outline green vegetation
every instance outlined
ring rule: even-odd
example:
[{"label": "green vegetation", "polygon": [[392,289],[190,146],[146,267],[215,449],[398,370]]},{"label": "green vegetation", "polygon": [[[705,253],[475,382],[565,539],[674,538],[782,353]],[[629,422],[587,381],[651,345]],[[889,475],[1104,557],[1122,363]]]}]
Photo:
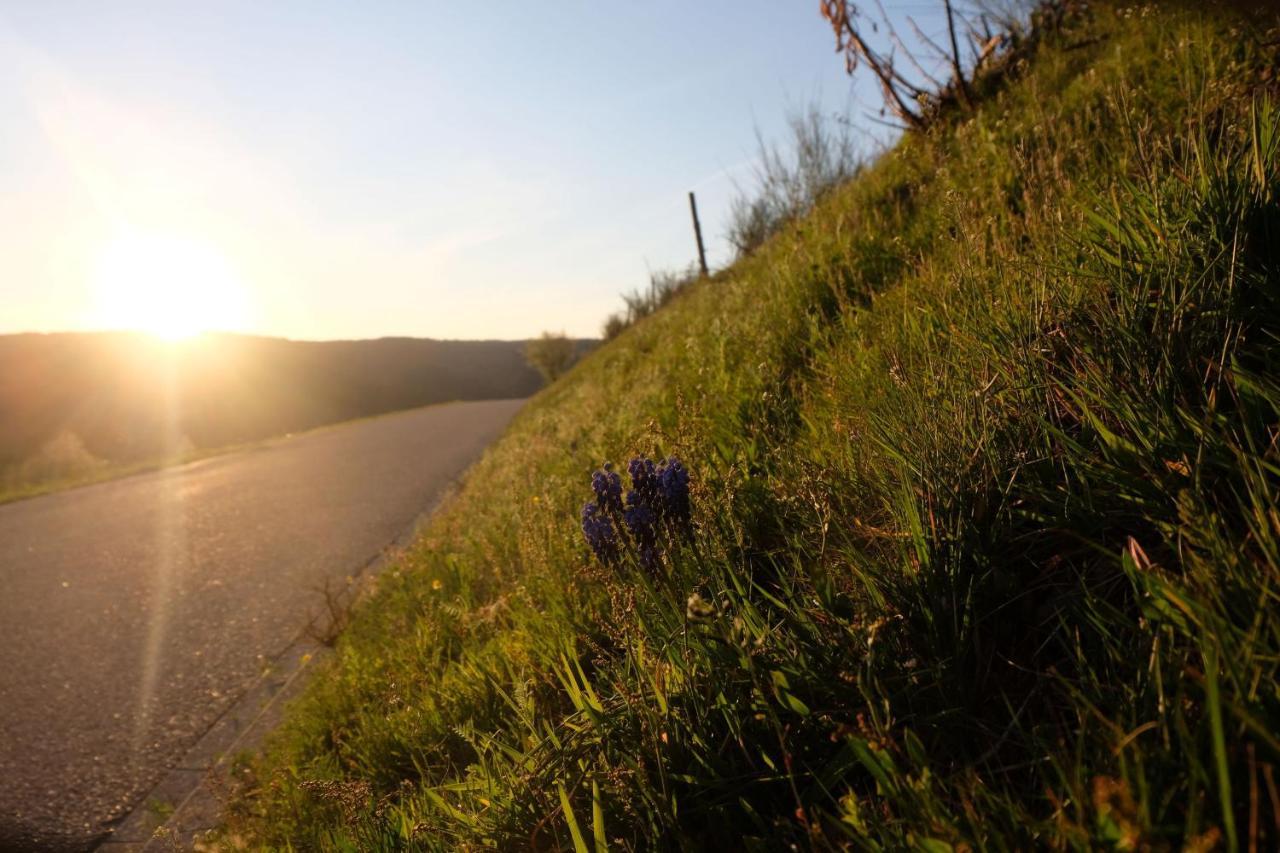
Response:
[{"label": "green vegetation", "polygon": [[[353,424],[401,414],[403,409],[350,419],[259,440],[205,448],[180,447],[174,454],[127,463],[119,463],[88,457],[85,464],[76,464],[62,468],[52,466],[32,476],[30,466],[23,464],[0,472],[0,504],[155,471],[178,467],[219,456],[254,450],[303,436]],[[65,438],[61,435],[51,446],[56,449],[66,444]],[[43,462],[50,457],[46,446],[37,461]],[[83,446],[78,440],[71,445],[73,453]],[[448,405],[451,401],[431,405]]]},{"label": "green vegetation", "polygon": [[547,382],[553,382],[565,373],[571,366],[576,356],[577,344],[563,333],[544,332],[539,338],[529,340],[526,344],[524,352],[527,362],[536,369]]},{"label": "green vegetation", "polygon": [[237,448],[206,451],[200,454],[184,454],[170,459],[128,464],[112,464],[95,461],[74,469],[75,473],[54,472],[29,475],[23,465],[0,475],[0,504],[79,487],[182,464],[222,452],[229,452]]},{"label": "green vegetation", "polygon": [[789,223],[812,209],[822,196],[855,177],[863,162],[854,142],[852,126],[848,121],[836,121],[820,112],[816,105],[810,105],[807,109],[790,113],[787,121],[790,133],[790,146],[787,150],[766,142],[757,129],[757,156],[752,185],[738,194],[732,202],[727,238],[739,258],[756,250],[770,237]]},{"label": "green vegetation", "polygon": [[[697,283],[589,357],[530,404],[400,564],[386,572],[229,812],[229,837],[298,848],[608,848],[1129,849],[1276,848],[1278,812],[1280,617],[1280,372],[1280,113],[1264,91],[1276,72],[1277,32],[1218,13],[1092,4],[1040,43],[1030,64],[966,115],[911,136],[728,271]],[[607,569],[592,561],[578,524],[593,468],[637,454],[680,457],[692,475],[694,536],[651,574],[630,562]]]},{"label": "green vegetation", "polygon": [[695,263],[682,270],[662,270],[650,272],[648,288],[622,294],[624,310],[610,315],[603,324],[602,334],[604,341],[611,341],[624,331],[668,304],[686,288],[701,279],[701,271]]}]

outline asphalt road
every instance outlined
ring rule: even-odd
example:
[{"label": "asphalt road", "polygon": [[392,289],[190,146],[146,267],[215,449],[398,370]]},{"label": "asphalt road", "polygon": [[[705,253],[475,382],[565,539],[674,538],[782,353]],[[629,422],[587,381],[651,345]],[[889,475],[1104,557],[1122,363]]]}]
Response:
[{"label": "asphalt road", "polygon": [[262,673],[265,662],[289,647],[319,610],[325,580],[343,581],[411,531],[415,521],[502,430],[523,400],[446,404],[325,429],[191,464],[0,506],[0,850],[86,850],[102,839]]}]

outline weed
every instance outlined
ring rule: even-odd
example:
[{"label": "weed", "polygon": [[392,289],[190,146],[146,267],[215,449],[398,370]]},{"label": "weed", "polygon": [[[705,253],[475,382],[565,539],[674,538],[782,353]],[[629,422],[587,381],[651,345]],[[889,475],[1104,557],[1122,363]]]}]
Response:
[{"label": "weed", "polygon": [[697,266],[693,265],[683,270],[667,270],[651,271],[649,287],[645,290],[633,291],[622,295],[625,305],[624,311],[610,315],[606,320],[602,330],[604,340],[609,341],[631,326],[668,304],[672,299],[698,280],[701,274]]},{"label": "weed", "polygon": [[312,618],[304,630],[304,634],[313,641],[327,647],[334,647],[337,641],[350,622],[354,606],[360,589],[354,578],[349,577],[343,581],[335,582],[331,579],[325,579],[323,585],[315,589],[323,601],[323,610]]},{"label": "weed", "polygon": [[740,190],[732,203],[727,238],[739,257],[754,251],[785,225],[809,211],[823,195],[856,175],[862,165],[851,123],[829,118],[814,105],[789,114],[790,146],[785,152],[775,144],[767,143],[757,129],[757,156],[754,168],[754,185]]}]

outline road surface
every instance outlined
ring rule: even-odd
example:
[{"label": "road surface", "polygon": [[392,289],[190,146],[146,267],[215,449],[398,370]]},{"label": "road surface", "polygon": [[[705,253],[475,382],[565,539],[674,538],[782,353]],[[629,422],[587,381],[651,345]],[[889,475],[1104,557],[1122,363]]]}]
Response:
[{"label": "road surface", "polygon": [[289,647],[317,613],[325,580],[342,582],[410,532],[415,521],[502,430],[523,401],[487,401],[440,405],[306,433],[251,449],[182,466],[0,506],[0,850],[86,850],[99,843],[262,673],[265,663]]}]

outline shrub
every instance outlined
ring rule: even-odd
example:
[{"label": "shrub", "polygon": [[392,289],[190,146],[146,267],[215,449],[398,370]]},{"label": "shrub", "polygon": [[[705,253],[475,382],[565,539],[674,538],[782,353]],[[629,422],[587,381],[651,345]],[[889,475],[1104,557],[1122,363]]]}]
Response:
[{"label": "shrub", "polygon": [[526,345],[525,353],[527,361],[549,382],[553,382],[567,371],[575,359],[576,349],[574,342],[563,333],[544,332],[540,337],[529,341]]},{"label": "shrub", "polygon": [[625,306],[624,310],[610,315],[603,324],[602,333],[605,340],[611,340],[627,328],[661,308],[691,284],[700,278],[700,271],[695,264],[681,270],[669,270],[651,271],[649,288],[622,294]]},{"label": "shrub", "polygon": [[628,327],[624,314],[616,312],[608,316],[602,328],[602,336],[606,342],[613,339]]},{"label": "shrub", "polygon": [[790,147],[785,152],[775,144],[767,143],[757,129],[758,159],[754,169],[754,187],[740,192],[732,203],[727,238],[739,257],[750,254],[787,222],[807,212],[825,193],[854,176],[860,169],[863,159],[857,149],[850,124],[823,114],[815,104],[789,115]]}]

